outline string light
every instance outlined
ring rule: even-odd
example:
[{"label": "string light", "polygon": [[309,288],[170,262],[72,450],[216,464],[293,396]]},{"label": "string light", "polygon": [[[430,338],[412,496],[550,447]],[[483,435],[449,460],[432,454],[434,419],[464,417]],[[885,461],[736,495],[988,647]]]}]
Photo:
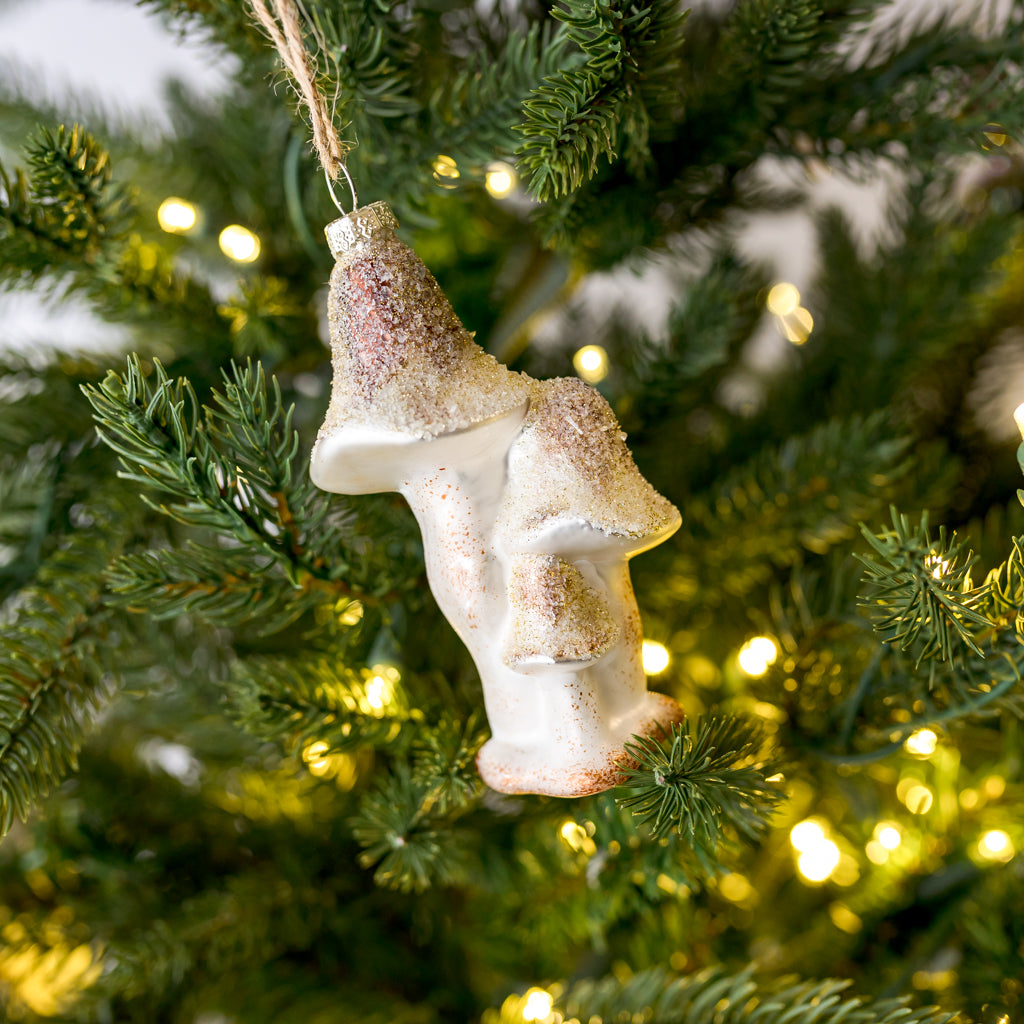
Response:
[{"label": "string light", "polygon": [[376,664],[370,670],[371,676],[365,685],[364,691],[366,703],[373,712],[381,712],[394,699],[395,687],[400,678],[400,673],[394,666],[383,664]]},{"label": "string light", "polygon": [[609,374],[609,362],[606,350],[599,345],[588,345],[578,349],[573,358],[573,364],[578,376],[586,382],[592,384],[600,382]]},{"label": "string light", "polygon": [[168,197],[160,205],[157,212],[158,223],[165,232],[183,234],[192,230],[197,222],[197,211],[195,206],[186,200],[176,197]]},{"label": "string light", "polygon": [[668,649],[658,642],[644,639],[642,643],[641,653],[643,668],[646,675],[658,675],[668,667],[671,659]]},{"label": "string light", "polygon": [[312,774],[319,776],[325,775],[329,770],[329,762],[326,756],[330,746],[324,741],[316,741],[307,745],[303,751],[303,758]]},{"label": "string light", "polygon": [[433,164],[434,180],[444,188],[451,189],[456,187],[455,182],[460,176],[460,172],[454,159],[442,154],[437,157]]},{"label": "string light", "polygon": [[926,814],[933,804],[934,796],[931,790],[926,786],[919,784],[915,784],[910,786],[900,798],[907,808],[914,814]]},{"label": "string light", "polygon": [[534,988],[528,991],[525,1003],[522,1010],[522,1016],[525,1021],[543,1021],[551,1014],[553,999],[549,993],[541,989]]},{"label": "string light", "polygon": [[812,819],[807,819],[792,827],[790,834],[790,843],[798,852],[805,852],[825,839],[824,830],[820,824]]},{"label": "string light", "polygon": [[769,311],[779,317],[785,317],[791,314],[800,306],[800,292],[793,284],[786,282],[779,282],[772,287],[767,296],[766,305]]},{"label": "string light", "polygon": [[753,638],[745,643],[738,653],[737,658],[741,670],[750,677],[762,677],[777,659],[778,655],[778,649],[775,643],[770,637],[759,636]]},{"label": "string light", "polygon": [[1010,836],[1000,828],[986,832],[978,843],[978,852],[984,859],[1004,862],[1010,860],[1014,854],[1014,848]]},{"label": "string light", "polygon": [[801,306],[785,316],[780,317],[780,324],[783,333],[787,340],[798,346],[804,344],[812,332],[814,325],[813,317],[807,309]]},{"label": "string light", "polygon": [[840,851],[837,845],[829,839],[823,839],[821,842],[800,854],[797,866],[800,873],[807,881],[818,882],[824,882],[832,875],[840,861]]},{"label": "string light", "polygon": [[937,747],[938,737],[934,731],[928,728],[923,728],[916,731],[909,736],[903,745],[909,753],[919,757],[925,758],[934,753]]},{"label": "string light", "polygon": [[893,823],[885,822],[887,823],[879,823],[875,830],[875,835],[878,842],[884,849],[890,851],[896,849],[900,844],[902,840],[902,836],[898,827]]},{"label": "string light", "polygon": [[241,263],[251,263],[259,257],[261,247],[259,239],[255,234],[243,226],[235,224],[225,227],[219,236],[219,244],[222,251],[231,259]]},{"label": "string light", "polygon": [[506,163],[500,162],[493,162],[488,166],[485,177],[485,186],[488,193],[495,199],[504,199],[513,191],[518,183],[518,177],[513,167]]}]

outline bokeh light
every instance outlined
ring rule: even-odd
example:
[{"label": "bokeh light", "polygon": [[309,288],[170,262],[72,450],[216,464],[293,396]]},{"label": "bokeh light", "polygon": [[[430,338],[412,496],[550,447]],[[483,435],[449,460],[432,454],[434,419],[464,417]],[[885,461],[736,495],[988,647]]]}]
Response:
[{"label": "bokeh light", "polygon": [[219,239],[220,248],[230,259],[243,263],[251,263],[259,257],[261,247],[259,239],[255,234],[243,226],[235,224],[224,228],[220,234]]},{"label": "bokeh light", "polygon": [[511,165],[501,162],[494,162],[488,166],[485,177],[485,187],[488,193],[495,199],[503,199],[508,197],[513,191],[518,183],[518,178],[514,169]]},{"label": "bokeh light", "polygon": [[753,638],[745,643],[738,653],[737,657],[740,668],[747,676],[756,677],[764,675],[772,664],[778,659],[778,647],[770,637],[759,636]]},{"label": "bokeh light", "polygon": [[597,345],[588,345],[578,349],[573,358],[573,364],[578,376],[586,382],[592,384],[597,383],[607,377],[609,370],[609,361],[605,349]]},{"label": "bokeh light", "polygon": [[197,222],[197,211],[195,206],[186,200],[176,197],[169,197],[160,204],[157,213],[158,223],[165,232],[181,234],[187,233],[195,227]]},{"label": "bokeh light", "polygon": [[644,671],[646,675],[657,675],[664,671],[668,666],[671,660],[669,650],[663,645],[655,641],[644,639],[642,645],[641,654]]}]

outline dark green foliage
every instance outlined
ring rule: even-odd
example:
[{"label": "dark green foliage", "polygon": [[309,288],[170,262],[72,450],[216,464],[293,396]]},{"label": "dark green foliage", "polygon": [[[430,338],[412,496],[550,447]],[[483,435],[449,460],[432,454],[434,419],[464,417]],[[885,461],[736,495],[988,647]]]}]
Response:
[{"label": "dark green foliage", "polygon": [[[158,598],[158,612],[164,615],[196,606],[212,610],[214,616],[259,617],[276,601],[283,601],[287,590],[348,596],[348,585],[334,582],[348,567],[340,560],[340,530],[324,493],[314,488],[304,469],[295,471],[299,435],[291,427],[292,411],[284,409],[277,381],[269,393],[261,367],[234,368],[222,392],[214,392],[215,408],[202,408],[188,380],[171,381],[159,361],[155,363],[152,383],[145,375],[139,358],[132,356],[124,378],[112,372],[101,386],[84,389],[96,412],[101,438],[121,457],[122,476],[174,500],[169,504],[143,493],[143,501],[182,524],[208,529],[223,537],[246,537],[244,556],[235,551],[222,560],[213,549],[194,546],[182,553],[156,552],[122,561],[115,570],[114,587],[130,601],[145,597]],[[279,628],[303,611],[300,604],[265,625]],[[168,572],[168,587],[161,593],[155,570]]]},{"label": "dark green foliage", "polygon": [[459,880],[463,873],[462,854],[455,840],[457,835],[442,817],[443,813],[433,793],[414,780],[406,765],[399,763],[393,773],[384,777],[361,801],[359,813],[352,821],[353,835],[364,849],[359,862],[364,866],[377,866],[373,877],[377,884],[404,892],[422,891],[434,885],[450,884]]},{"label": "dark green foliage", "polygon": [[702,972],[686,978],[675,978],[661,969],[642,973],[624,983],[610,978],[574,985],[562,1000],[567,1012],[583,1019],[594,1016],[613,1020],[640,1012],[653,1024],[695,1024],[712,1018],[722,1024],[781,1024],[796,1020],[810,1024],[942,1024],[951,1020],[951,1016],[933,1009],[911,1010],[900,1000],[862,1000],[845,994],[849,983],[837,980],[776,984],[766,988],[758,985],[751,970],[732,976],[719,971]]},{"label": "dark green foliage", "polygon": [[325,657],[307,657],[301,659],[260,657],[250,658],[235,665],[227,688],[233,718],[251,734],[270,739],[283,738],[301,750],[314,742],[321,743],[320,756],[372,747],[385,747],[395,744],[407,723],[421,721],[422,717],[416,710],[411,710],[400,689],[389,686],[386,706],[371,688],[373,676],[333,664]]},{"label": "dark green foliage", "polygon": [[0,829],[6,835],[16,817],[26,818],[33,804],[49,792],[76,764],[77,754],[91,717],[110,692],[113,681],[106,652],[109,625],[99,613],[104,568],[119,544],[113,521],[121,510],[95,507],[93,528],[72,538],[43,563],[34,586],[27,589],[0,620]]},{"label": "dark green foliage", "polygon": [[865,581],[869,587],[864,605],[872,610],[876,628],[887,643],[898,645],[901,650],[915,649],[918,663],[931,657],[952,661],[966,649],[982,655],[974,634],[993,625],[977,608],[984,600],[988,588],[972,586],[969,573],[974,561],[969,555],[961,559],[964,543],[947,538],[945,528],[940,528],[938,539],[933,541],[929,535],[927,513],[915,527],[907,517],[892,509],[893,530],[876,536],[864,526],[861,530],[878,557],[858,556],[866,568]]},{"label": "dark green foliage", "polygon": [[649,138],[663,134],[676,111],[684,13],[677,0],[654,0],[646,7],[609,0],[567,0],[566,6],[553,11],[566,27],[564,34],[586,54],[587,61],[548,78],[522,104],[529,117],[517,128],[525,138],[517,153],[521,167],[529,176],[529,192],[543,200],[568,195],[596,174],[601,158],[615,159],[621,145],[633,173],[641,173],[650,157]]},{"label": "dark green foliage", "polygon": [[67,130],[63,125],[54,132],[44,128],[27,146],[28,173],[18,170],[12,176],[0,166],[0,182],[4,194],[0,206],[0,240],[3,246],[3,258],[0,262],[0,280],[24,274],[34,276],[84,263],[98,270],[111,242],[124,233],[130,213],[124,189],[112,182],[109,155],[79,124]]},{"label": "dark green foliage", "polygon": [[673,830],[694,845],[715,849],[725,829],[733,830],[745,839],[754,839],[766,830],[771,812],[780,797],[765,778],[777,770],[763,764],[763,738],[754,728],[738,719],[710,719],[691,726],[689,720],[676,726],[662,739],[636,737],[625,747],[632,761],[624,762],[622,788],[638,791],[618,801],[649,827],[653,838],[661,838]]},{"label": "dark green foliage", "polygon": [[855,526],[848,517],[849,510],[862,510],[864,515],[883,507],[901,477],[908,471],[907,440],[895,435],[884,414],[825,422],[808,434],[791,438],[777,449],[764,451],[735,469],[708,494],[688,501],[682,507],[684,528],[690,537],[687,553],[679,559],[678,572],[701,579],[714,578],[715,587],[705,600],[718,601],[721,593],[740,596],[769,579],[776,568],[791,565],[808,553],[821,554],[854,536]]}]

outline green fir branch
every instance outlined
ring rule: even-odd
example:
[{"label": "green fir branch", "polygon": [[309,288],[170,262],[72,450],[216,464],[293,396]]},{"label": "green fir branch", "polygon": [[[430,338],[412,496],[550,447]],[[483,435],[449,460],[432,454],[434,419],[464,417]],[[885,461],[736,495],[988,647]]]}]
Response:
[{"label": "green fir branch", "polygon": [[35,583],[8,605],[0,624],[0,833],[7,834],[16,815],[25,820],[32,806],[76,767],[77,755],[92,717],[109,694],[114,678],[106,667],[101,607],[104,571],[118,544],[114,527],[118,517],[97,507],[93,529],[74,533],[41,567]]},{"label": "green fir branch", "polygon": [[484,165],[497,157],[511,155],[520,139],[512,127],[528,94],[545,78],[555,75],[560,67],[571,66],[577,59],[568,53],[571,43],[565,31],[555,33],[549,25],[533,25],[524,31],[512,30],[498,53],[475,53],[432,93],[428,108],[435,125],[432,136],[440,141],[440,148],[460,166]]},{"label": "green fir branch", "polygon": [[367,748],[391,748],[406,740],[404,726],[421,721],[421,713],[411,708],[402,686],[389,680],[385,689],[375,682],[372,670],[355,671],[338,663],[336,657],[309,655],[301,657],[254,657],[236,662],[226,686],[230,714],[234,721],[251,734],[263,739],[284,740],[290,748],[302,750],[311,742],[324,743],[323,753],[344,753]]},{"label": "green fir branch", "polygon": [[362,798],[359,812],[352,822],[353,835],[364,849],[358,860],[363,867],[376,866],[373,879],[379,886],[404,892],[421,892],[435,885],[447,885],[459,880],[463,874],[462,852],[457,842],[458,836],[443,816],[432,793],[415,781],[406,765],[398,763],[392,773],[386,776]]},{"label": "green fir branch", "polygon": [[442,813],[466,804],[480,793],[481,783],[475,764],[476,756],[489,734],[478,712],[473,712],[464,719],[452,713],[444,713],[438,721],[419,733],[413,745],[412,781],[433,799]]},{"label": "green fir branch", "polygon": [[0,278],[14,279],[24,274],[36,277],[48,271],[84,264],[95,268],[111,242],[124,234],[132,212],[124,189],[112,182],[108,152],[77,124],[69,130],[61,124],[55,132],[44,128],[27,145],[28,174],[19,169],[12,175],[0,166]]},{"label": "green fir branch", "polygon": [[[337,579],[349,566],[338,557],[342,538],[327,495],[312,486],[304,466],[297,469],[298,436],[292,425],[292,409],[285,409],[276,379],[269,388],[261,366],[234,367],[222,390],[213,392],[216,408],[202,409],[187,379],[172,381],[157,360],[151,379],[146,376],[138,356],[130,356],[124,377],[112,372],[100,386],[83,388],[95,411],[100,436],[120,457],[122,477],[157,492],[158,499],[143,493],[145,503],[184,525],[208,529],[244,549],[226,554],[222,569],[207,576],[205,582],[214,585],[231,574],[244,554],[254,566],[274,566],[295,590],[306,593],[318,587],[336,599],[351,594],[348,586]],[[130,593],[152,587],[154,570],[162,563],[173,570],[171,585],[186,581],[188,568],[212,570],[215,548],[208,546],[201,560],[193,547],[190,565],[180,560],[173,568],[164,555],[121,563],[118,586]]]},{"label": "green fir branch", "polygon": [[675,572],[698,580],[715,579],[716,587],[700,596],[705,600],[721,600],[722,595],[741,596],[771,578],[775,570],[796,564],[808,552],[820,555],[856,535],[856,521],[883,507],[898,482],[909,472],[908,439],[894,435],[884,411],[865,417],[857,415],[821,424],[805,434],[791,437],[776,448],[769,448],[727,474],[709,494],[692,498],[681,506],[684,526],[693,541],[678,557]]},{"label": "green fir branch", "polygon": [[766,763],[762,755],[763,737],[756,729],[740,720],[710,718],[691,726],[690,721],[673,725],[669,733],[661,738],[635,737],[624,746],[631,760],[619,765],[624,775],[620,787],[637,791],[634,795],[618,798],[618,802],[640,819],[641,825],[649,826],[652,838],[660,838],[674,831],[700,846],[716,848],[727,826],[749,841],[763,833],[779,796],[765,778],[777,770]]},{"label": "green fir branch", "polygon": [[711,1019],[717,1024],[787,1024],[798,1021],[802,1024],[948,1024],[954,1017],[933,1007],[912,1010],[903,999],[868,999],[846,994],[851,983],[847,980],[757,982],[751,967],[732,975],[717,967],[681,978],[660,967],[640,972],[624,982],[612,977],[575,983],[558,1002],[565,1015],[581,1019],[626,1020],[640,1016],[649,1024],[703,1024]]},{"label": "green fir branch", "polygon": [[626,143],[631,171],[639,175],[650,158],[649,137],[666,131],[676,111],[681,63],[682,29],[686,16],[677,0],[654,0],[645,7],[619,0],[564,0],[565,6],[552,12],[566,26],[565,33],[589,58],[583,66],[568,68],[548,78],[522,103],[526,118],[517,128],[524,140],[517,151],[519,165],[529,180],[527,189],[538,199],[545,200],[568,195],[596,174],[602,156],[614,161],[621,142]]},{"label": "green fir branch", "polygon": [[916,525],[892,508],[893,530],[877,535],[862,525],[862,532],[878,557],[857,555],[867,570],[863,578],[869,589],[861,605],[870,609],[876,630],[885,642],[905,651],[914,648],[917,652],[917,664],[932,657],[949,662],[968,651],[984,656],[975,634],[992,628],[995,624],[977,609],[987,592],[987,586],[974,588],[970,576],[970,569],[977,559],[968,555],[960,561],[964,543],[947,537],[945,527],[941,528],[936,542],[930,537],[927,512]]}]

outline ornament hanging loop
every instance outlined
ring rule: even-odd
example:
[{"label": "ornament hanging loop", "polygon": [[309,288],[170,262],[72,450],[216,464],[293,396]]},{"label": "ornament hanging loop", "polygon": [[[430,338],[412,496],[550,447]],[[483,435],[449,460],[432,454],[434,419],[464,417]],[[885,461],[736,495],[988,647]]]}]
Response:
[{"label": "ornament hanging loop", "polygon": [[[344,163],[340,163],[339,167],[347,182],[352,198],[352,213],[358,208],[357,193],[352,179]],[[327,186],[334,204],[342,215],[346,217],[347,213],[334,190],[334,184],[327,170],[325,168],[324,173]]]}]

